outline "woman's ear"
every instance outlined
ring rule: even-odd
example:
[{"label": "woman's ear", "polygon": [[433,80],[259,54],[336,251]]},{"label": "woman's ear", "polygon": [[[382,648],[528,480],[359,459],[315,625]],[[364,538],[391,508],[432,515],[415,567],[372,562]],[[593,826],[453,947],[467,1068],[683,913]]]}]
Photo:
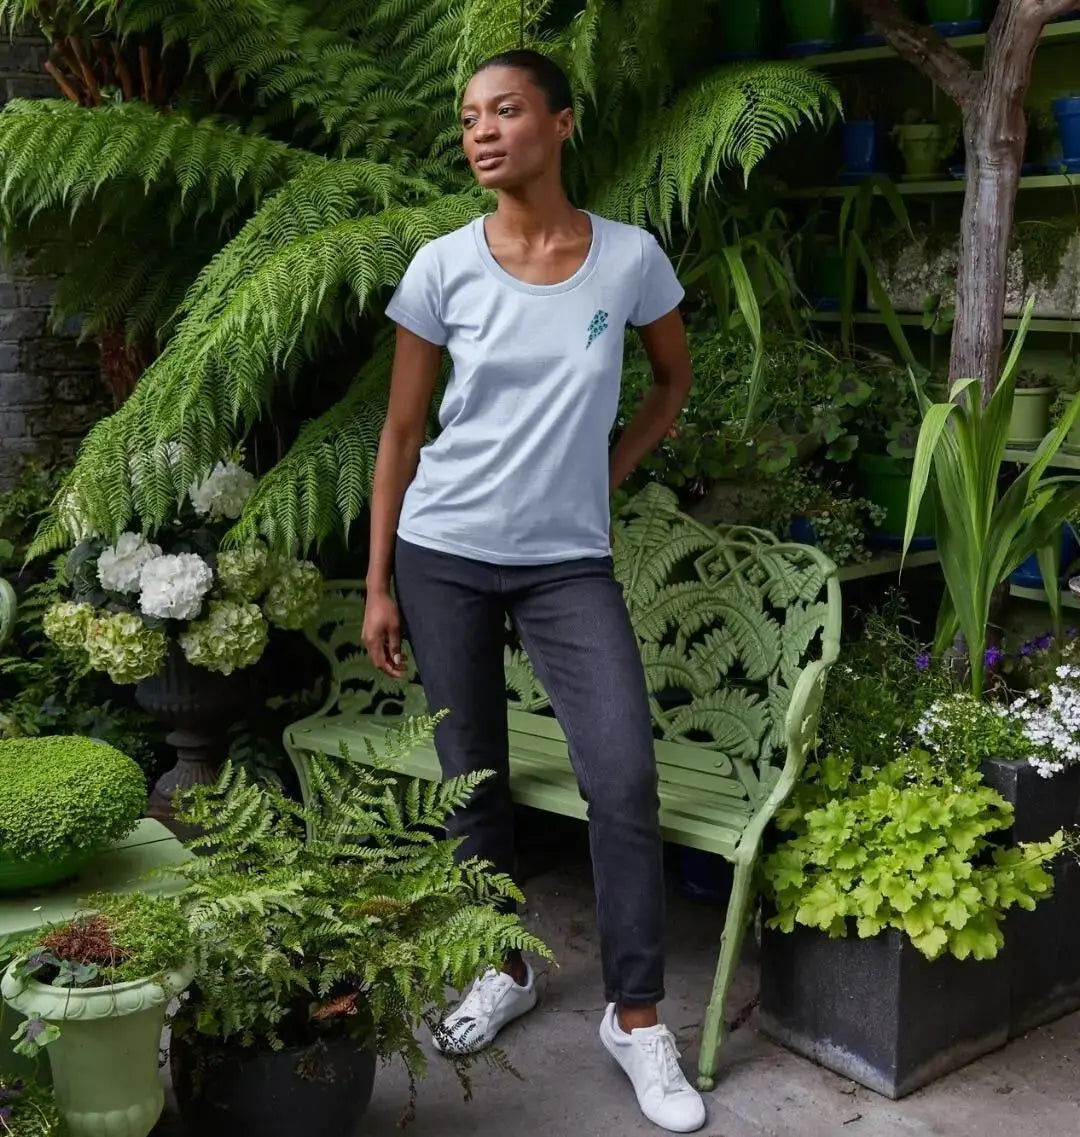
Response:
[{"label": "woman's ear", "polygon": [[572,136],[574,129],[574,121],[573,112],[569,107],[559,113],[557,124],[557,136],[561,142],[565,142]]}]

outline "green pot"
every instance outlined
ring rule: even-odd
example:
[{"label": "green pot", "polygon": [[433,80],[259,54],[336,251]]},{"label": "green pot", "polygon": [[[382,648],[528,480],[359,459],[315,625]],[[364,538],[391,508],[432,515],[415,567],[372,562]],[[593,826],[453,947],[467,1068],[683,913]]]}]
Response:
[{"label": "green pot", "polygon": [[719,6],[718,20],[719,24],[721,57],[725,59],[739,59],[760,58],[766,55],[776,20],[773,0],[745,0],[735,3],[729,1]]},{"label": "green pot", "polygon": [[[911,461],[886,455],[862,454],[858,458],[865,485],[865,498],[885,511],[885,516],[877,532],[878,536],[892,545],[901,542],[904,534],[911,479]],[[933,503],[928,493],[923,499],[918,516],[913,540],[925,543],[932,541],[934,534]]]},{"label": "green pot", "polygon": [[944,162],[955,146],[951,132],[941,124],[926,123],[922,124],[900,124],[892,129],[905,163],[905,177],[909,180],[933,180],[942,176]]},{"label": "green pot", "polygon": [[[1069,430],[1066,436],[1065,446],[1071,449],[1075,449],[1080,450],[1080,419],[1078,419]],[[1076,395],[1067,396],[1067,402],[1071,403],[1073,399],[1080,397]]]},{"label": "green pot", "polygon": [[74,850],[58,855],[24,859],[15,858],[0,847],[0,895],[19,893],[60,883],[81,874],[101,850],[96,848]]},{"label": "green pot", "polygon": [[158,1070],[159,1049],[167,1002],[186,988],[194,975],[192,969],[170,974],[160,984],[145,980],[97,988],[75,989],[56,988],[32,980],[16,979],[8,968],[0,984],[4,1001],[25,1017],[38,1017],[60,1028],[60,1036],[47,1047],[57,1105],[72,1137],[147,1137],[163,1113],[164,1093]]},{"label": "green pot", "polygon": [[[783,12],[788,31],[789,42],[798,44],[814,42],[823,43],[834,43],[843,40],[845,23],[843,0],[783,0]],[[734,5],[735,0],[728,0],[726,5]]]},{"label": "green pot", "polygon": [[1009,426],[1008,441],[1012,445],[1034,446],[1041,442],[1050,429],[1050,409],[1055,396],[1054,388],[1049,387],[1019,389],[1015,391]]},{"label": "green pot", "polygon": [[942,23],[965,22],[982,18],[984,10],[984,0],[926,0],[927,19],[929,23]]}]

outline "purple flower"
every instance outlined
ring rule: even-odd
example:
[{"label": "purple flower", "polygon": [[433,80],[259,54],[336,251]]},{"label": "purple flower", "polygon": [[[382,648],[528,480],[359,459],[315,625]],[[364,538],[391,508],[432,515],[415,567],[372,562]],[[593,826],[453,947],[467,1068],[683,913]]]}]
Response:
[{"label": "purple flower", "polygon": [[993,668],[999,665],[1004,657],[1004,653],[1000,647],[993,645],[985,649],[984,658],[985,667]]},{"label": "purple flower", "polygon": [[1034,640],[1035,646],[1038,650],[1047,650],[1052,646],[1054,638],[1052,634],[1047,633]]},{"label": "purple flower", "polygon": [[1070,627],[1065,630],[1065,638],[1071,639],[1076,638],[1080,633],[1080,629],[1074,627]]},{"label": "purple flower", "polygon": [[928,670],[931,664],[931,658],[930,653],[926,651],[921,651],[915,658],[915,666],[920,671],[924,671]]},{"label": "purple flower", "polygon": [[1027,641],[1019,648],[1018,655],[1021,657],[1029,657],[1035,650],[1035,646],[1033,641]]},{"label": "purple flower", "polygon": [[11,1123],[13,1112],[13,1106],[0,1107],[0,1122],[6,1127]]}]

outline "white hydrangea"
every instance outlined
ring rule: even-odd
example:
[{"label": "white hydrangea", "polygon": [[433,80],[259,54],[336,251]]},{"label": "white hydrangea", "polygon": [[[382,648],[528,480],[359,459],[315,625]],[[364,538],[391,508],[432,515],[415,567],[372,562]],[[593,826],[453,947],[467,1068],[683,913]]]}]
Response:
[{"label": "white hydrangea", "polygon": [[141,589],[140,608],[145,615],[181,620],[194,619],[200,612],[204,598],[213,584],[213,573],[206,561],[192,552],[160,556],[148,561],[143,567],[140,578]]},{"label": "white hydrangea", "polygon": [[147,542],[142,535],[134,532],[123,532],[115,544],[104,549],[98,557],[97,568],[98,578],[103,588],[109,591],[125,593],[138,592],[140,587],[140,576],[143,566],[152,559],[160,556],[162,551],[159,546]]},{"label": "white hydrangea", "polygon": [[240,516],[247,501],[254,490],[256,482],[255,477],[236,462],[219,462],[206,478],[191,487],[189,493],[193,507],[198,514],[216,519],[222,518],[235,519]]}]

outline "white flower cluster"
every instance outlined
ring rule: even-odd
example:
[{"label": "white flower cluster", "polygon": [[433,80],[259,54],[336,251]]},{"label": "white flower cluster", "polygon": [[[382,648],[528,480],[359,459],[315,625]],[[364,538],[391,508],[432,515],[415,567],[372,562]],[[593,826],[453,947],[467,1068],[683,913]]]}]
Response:
[{"label": "white flower cluster", "polygon": [[98,578],[103,588],[108,591],[124,593],[138,592],[140,588],[140,575],[147,562],[161,555],[162,550],[159,546],[146,542],[142,535],[134,532],[123,532],[115,544],[104,549],[98,557],[97,566]]},{"label": "white flower cluster", "polygon": [[219,462],[206,478],[191,487],[189,494],[194,509],[200,516],[209,516],[214,519],[236,519],[240,517],[245,504],[255,488],[256,480],[252,474],[235,462]]},{"label": "white flower cluster", "polygon": [[194,619],[200,612],[204,598],[213,585],[213,573],[206,561],[192,552],[154,557],[144,565],[140,577],[141,596],[140,605],[143,614],[163,618],[185,620]]},{"label": "white flower cluster", "polygon": [[1024,735],[1032,744],[1036,751],[1027,759],[1042,777],[1048,778],[1070,766],[1080,762],[1080,666],[1062,665],[1055,671],[1060,682],[1051,683],[1045,692],[1031,691],[1015,700],[1010,708],[1010,714],[1021,722]]}]

